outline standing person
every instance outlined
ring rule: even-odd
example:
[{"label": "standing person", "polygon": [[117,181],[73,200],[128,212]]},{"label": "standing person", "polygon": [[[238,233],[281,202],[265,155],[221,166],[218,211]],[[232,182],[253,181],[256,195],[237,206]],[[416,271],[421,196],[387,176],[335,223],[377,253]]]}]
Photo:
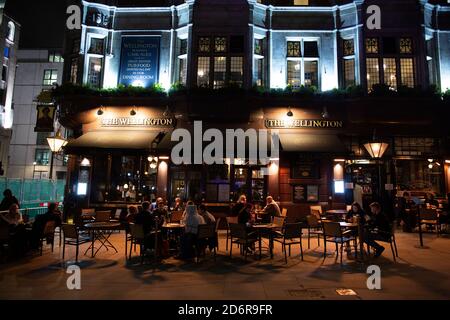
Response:
[{"label": "standing person", "polygon": [[364,235],[364,242],[371,247],[375,249],[374,257],[379,257],[384,252],[385,248],[377,243],[376,240],[386,241],[390,239],[391,233],[391,228],[390,223],[388,218],[384,212],[382,212],[380,204],[377,202],[375,202],[370,205],[372,216],[368,223],[366,227],[366,231]]},{"label": "standing person", "polygon": [[271,222],[273,217],[280,217],[281,215],[281,211],[278,205],[274,200],[272,196],[268,196],[266,199],[266,205],[263,210],[264,212],[264,222],[270,223]]},{"label": "standing person", "polygon": [[4,196],[4,198],[0,204],[0,211],[6,211],[10,209],[11,205],[15,204],[19,207],[20,207],[19,202],[15,196],[13,196],[12,192],[10,189],[6,189],[3,194]]}]

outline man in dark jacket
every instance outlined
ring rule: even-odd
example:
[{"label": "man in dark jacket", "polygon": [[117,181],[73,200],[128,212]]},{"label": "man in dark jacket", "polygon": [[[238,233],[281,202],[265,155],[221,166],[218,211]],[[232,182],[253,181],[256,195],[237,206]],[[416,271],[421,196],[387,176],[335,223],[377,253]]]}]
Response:
[{"label": "man in dark jacket", "polygon": [[367,229],[364,238],[364,242],[375,249],[374,257],[379,257],[385,249],[380,245],[375,240],[385,241],[389,240],[392,231],[391,229],[391,225],[388,218],[384,212],[382,212],[380,204],[377,202],[375,202],[370,205],[372,216],[367,222]]},{"label": "man in dark jacket", "polygon": [[[32,229],[32,245],[34,248],[38,247],[40,238],[44,231],[46,223],[50,221],[55,221],[55,226],[60,226],[62,222],[61,217],[61,213],[58,209],[56,203],[49,203],[47,213],[36,216]],[[53,239],[47,239],[47,243],[48,242]]]}]

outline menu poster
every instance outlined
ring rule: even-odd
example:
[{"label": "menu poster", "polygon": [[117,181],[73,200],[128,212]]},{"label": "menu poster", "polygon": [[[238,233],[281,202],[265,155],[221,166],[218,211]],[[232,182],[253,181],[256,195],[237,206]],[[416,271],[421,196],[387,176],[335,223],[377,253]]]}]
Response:
[{"label": "menu poster", "polygon": [[158,82],[159,63],[160,37],[142,36],[127,36],[122,39],[122,47],[120,69],[119,84],[130,86],[148,87]]},{"label": "menu poster", "polygon": [[292,165],[292,178],[295,179],[320,179],[319,164],[319,162],[314,160],[306,159],[301,159],[294,161]]},{"label": "menu poster", "polygon": [[298,203],[305,202],[306,200],[306,189],[304,185],[295,185],[293,188],[293,199],[294,203]]},{"label": "menu poster", "polygon": [[308,185],[307,188],[307,202],[314,202],[314,203],[319,201],[319,186],[317,185]]}]

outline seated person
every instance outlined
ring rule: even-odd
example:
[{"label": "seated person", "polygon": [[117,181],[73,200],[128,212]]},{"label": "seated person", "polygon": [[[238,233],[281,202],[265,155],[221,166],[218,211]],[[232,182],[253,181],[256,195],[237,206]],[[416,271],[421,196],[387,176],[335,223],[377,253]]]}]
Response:
[{"label": "seated person", "polygon": [[264,223],[269,223],[272,221],[273,217],[280,217],[281,213],[280,209],[278,205],[274,200],[272,196],[268,196],[266,199],[266,205],[263,210],[264,211],[263,220]]},{"label": "seated person", "polygon": [[[46,223],[50,221],[55,221],[55,226],[60,226],[62,222],[61,216],[61,212],[57,208],[57,203],[51,203],[48,205],[48,209],[46,213],[41,215],[36,216],[32,229],[32,247],[36,249],[39,245],[39,240],[44,231]],[[52,239],[48,238],[47,243]]]},{"label": "seated person", "polygon": [[173,211],[184,211],[185,207],[181,199],[182,198],[177,197],[175,200],[175,202],[173,206]]},{"label": "seated person", "polygon": [[158,230],[162,223],[157,216],[153,215],[150,211],[151,206],[149,202],[143,202],[142,205],[142,211],[137,214],[135,219],[135,223],[143,226],[143,230],[145,235],[144,246],[145,249],[151,249],[155,248],[156,242],[155,244],[155,239],[154,231]]},{"label": "seated person", "polygon": [[351,220],[355,217],[358,217],[361,224],[365,224],[365,217],[366,215],[362,208],[360,204],[356,202],[355,202],[351,205],[351,209],[347,214],[345,218],[347,221]]},{"label": "seated person", "polygon": [[14,203],[10,207],[8,213],[4,214],[0,214],[0,219],[1,219],[6,223],[11,226],[16,226],[23,222],[22,216],[19,209],[18,205]]},{"label": "seated person", "polygon": [[380,204],[375,202],[370,205],[372,215],[371,219],[367,223],[366,228],[364,236],[364,243],[375,249],[374,257],[379,257],[384,252],[385,248],[377,243],[376,240],[384,241],[388,241],[390,237],[392,232],[390,223],[388,218],[385,213],[382,212]]},{"label": "seated person", "polygon": [[194,249],[194,244],[195,244],[198,231],[198,226],[206,223],[202,216],[199,215],[195,206],[196,205],[188,205],[185,210],[186,214],[182,221],[185,227],[185,232],[181,239],[181,243],[180,258],[185,259],[189,259],[193,257]]},{"label": "seated person", "polygon": [[202,216],[205,221],[206,224],[214,224],[216,223],[216,219],[215,218],[212,214],[208,212],[206,206],[203,204],[201,204],[198,209],[198,212],[200,216]]},{"label": "seated person", "polygon": [[429,193],[427,193],[425,203],[428,206],[432,206],[438,208],[439,206],[439,202],[435,199],[433,194]]},{"label": "seated person", "polygon": [[25,252],[27,240],[25,227],[23,219],[18,206],[15,202],[10,207],[8,213],[4,214],[0,214],[0,224],[5,225],[5,228],[9,229],[10,237],[10,244],[12,248],[13,256],[17,257],[22,255]]},{"label": "seated person", "polygon": [[129,223],[135,223],[137,214],[138,214],[138,210],[136,206],[130,206],[128,209],[128,213],[126,217],[126,221]]},{"label": "seated person", "polygon": [[157,200],[156,207],[152,212],[154,216],[159,218],[162,221],[169,221],[169,213],[167,207],[166,207],[163,199],[162,198],[158,198]]}]

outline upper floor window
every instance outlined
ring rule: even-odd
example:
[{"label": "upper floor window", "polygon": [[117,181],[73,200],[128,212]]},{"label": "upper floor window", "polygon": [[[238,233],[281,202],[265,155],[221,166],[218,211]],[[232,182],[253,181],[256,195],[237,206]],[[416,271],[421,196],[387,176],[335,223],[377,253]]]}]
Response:
[{"label": "upper floor window", "polygon": [[294,0],[294,5],[299,6],[308,6],[309,4],[309,0]]},{"label": "upper floor window", "polygon": [[13,42],[15,37],[15,25],[11,20],[8,24],[7,35],[7,39]]},{"label": "upper floor window", "polygon": [[104,53],[104,46],[105,40],[100,38],[91,38],[90,43],[89,52],[90,54],[94,54],[103,55]]},{"label": "upper floor window", "polygon": [[401,55],[402,54],[412,54],[413,52],[412,43],[412,39],[410,38],[400,38],[400,42],[399,47]]},{"label": "upper floor window", "polygon": [[365,42],[366,53],[370,53],[377,54],[379,53],[379,45],[378,38],[367,38]]},{"label": "upper floor window", "polygon": [[253,76],[254,85],[261,87],[265,86],[265,56],[264,39],[256,38],[255,37],[254,44],[254,57]]},{"label": "upper floor window", "polygon": [[343,84],[345,88],[352,86],[356,84],[355,67],[355,58],[354,39],[342,39],[343,61]]},{"label": "upper floor window", "polygon": [[222,88],[229,84],[243,86],[244,42],[244,36],[216,36],[214,37],[200,37],[198,41],[197,74],[197,86],[204,87]]},{"label": "upper floor window", "polygon": [[318,45],[317,41],[310,41],[303,40],[299,41],[287,41],[287,81],[288,85],[297,88],[303,85],[306,86],[318,86],[318,66],[319,58]]},{"label": "upper floor window", "polygon": [[44,86],[51,86],[57,83],[58,77],[58,70],[53,70],[44,70],[44,74],[43,83]]},{"label": "upper floor window", "polygon": [[55,52],[50,52],[48,61],[54,63],[63,63],[64,61],[63,57],[62,57],[61,53]]},{"label": "upper floor window", "polygon": [[343,55],[346,56],[351,56],[355,54],[354,45],[354,40],[352,39],[346,39],[344,40],[343,41]]},{"label": "upper floor window", "polygon": [[264,55],[263,44],[263,39],[255,39],[254,46],[254,54],[259,55]]}]

